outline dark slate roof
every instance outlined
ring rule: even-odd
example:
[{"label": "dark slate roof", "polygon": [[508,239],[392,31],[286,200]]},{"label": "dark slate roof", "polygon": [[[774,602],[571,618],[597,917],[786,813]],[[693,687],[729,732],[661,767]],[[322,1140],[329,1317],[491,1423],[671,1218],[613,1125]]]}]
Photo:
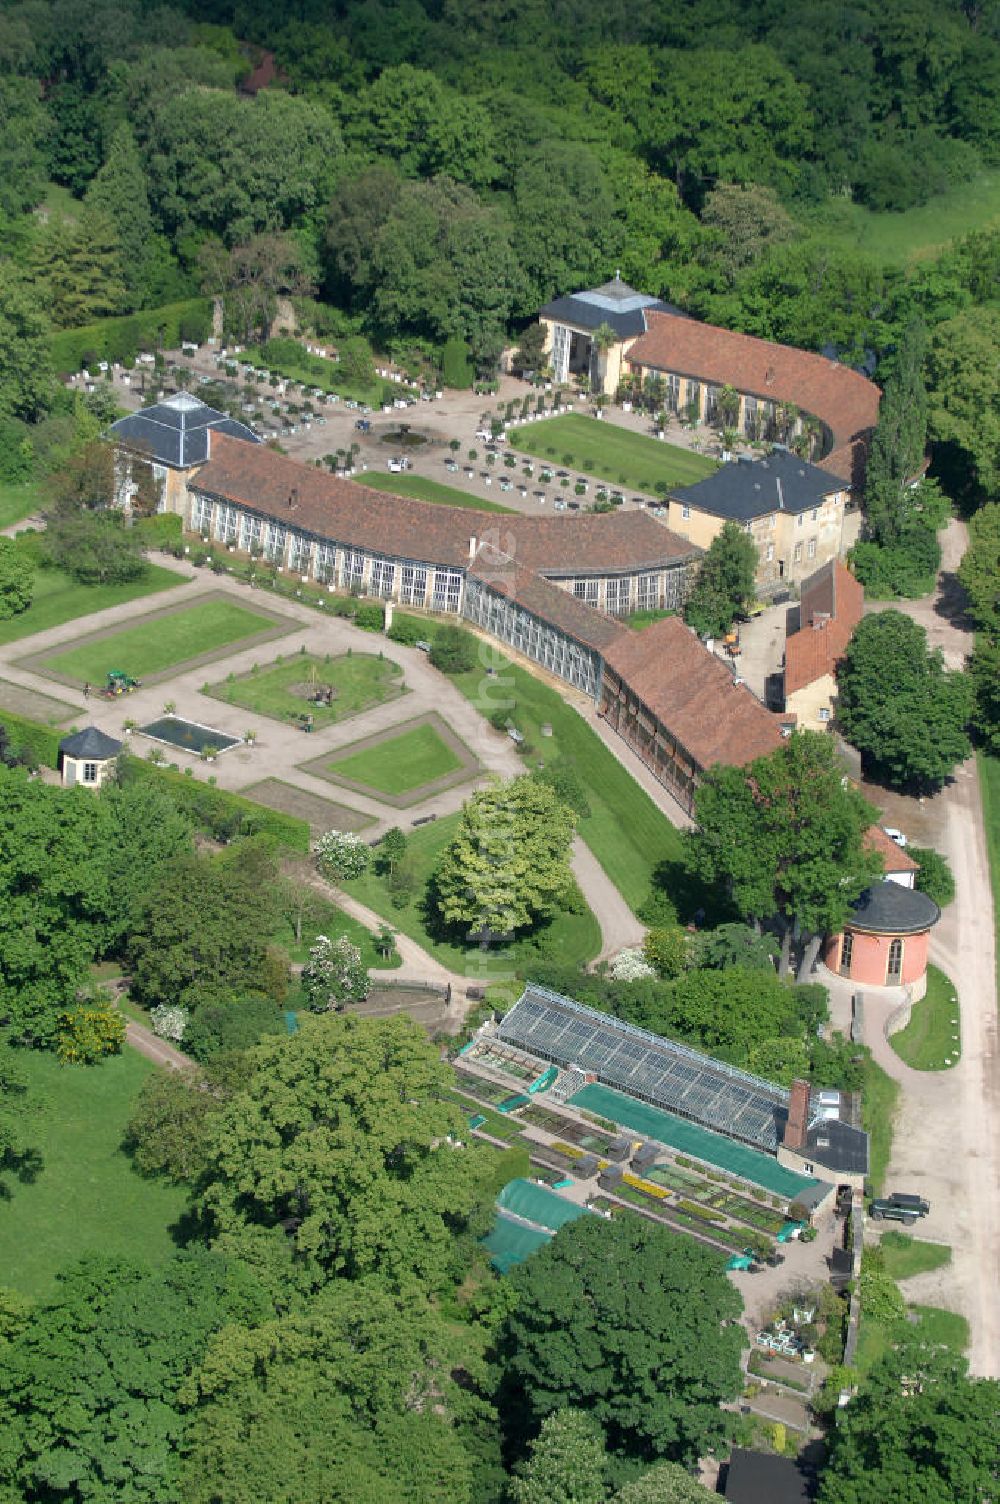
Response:
[{"label": "dark slate roof", "polygon": [[780,509],[795,515],[819,506],[825,496],[844,489],[844,483],[825,470],[806,462],[789,451],[777,449],[763,459],[750,461],[740,460],[723,465],[711,476],[702,481],[671,493],[681,503],[722,518],[747,521]]},{"label": "dark slate roof", "polygon": [[89,726],[78,732],[62,739],[59,744],[59,752],[77,759],[88,759],[96,761],[106,760],[116,756],[121,752],[123,743],[107,735],[94,726]]},{"label": "dark slate roof", "polygon": [[869,1168],[869,1140],[866,1132],[840,1120],[817,1120],[808,1128],[805,1148],[800,1151],[804,1158],[838,1174],[852,1174],[867,1175]]},{"label": "dark slate roof", "polygon": [[603,323],[609,324],[622,339],[644,334],[647,328],[645,313],[649,310],[670,313],[681,318],[688,317],[683,311],[654,297],[638,292],[616,274],[614,279],[596,288],[558,297],[547,304],[540,310],[540,316],[583,329],[596,329]]},{"label": "dark slate roof", "polygon": [[849,927],[882,934],[903,935],[925,931],[932,927],[940,917],[940,909],[925,893],[905,887],[890,880],[885,880],[866,889],[853,905]]},{"label": "dark slate roof", "polygon": [[126,447],[138,450],[157,462],[173,468],[186,469],[209,459],[211,431],[224,433],[253,444],[261,442],[251,428],[209,406],[196,397],[182,392],[118,420],[109,427],[108,434]]},{"label": "dark slate roof", "polygon": [[807,1504],[816,1497],[816,1475],[812,1468],[802,1465],[799,1460],[734,1447],[728,1466],[725,1498],[728,1504]]}]

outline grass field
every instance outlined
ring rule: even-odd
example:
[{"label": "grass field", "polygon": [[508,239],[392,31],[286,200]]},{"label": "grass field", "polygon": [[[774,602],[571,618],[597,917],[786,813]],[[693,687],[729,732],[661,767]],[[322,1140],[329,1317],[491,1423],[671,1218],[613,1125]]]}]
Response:
[{"label": "grass field", "polygon": [[51,1292],[56,1272],[86,1252],[132,1257],[155,1265],[176,1250],[169,1231],[185,1209],[187,1198],[184,1189],[141,1178],[120,1146],[124,1128],[141,1084],[155,1067],[129,1048],[95,1067],[63,1067],[52,1054],[29,1051],[18,1054],[18,1063],[28,1079],[35,1113],[25,1124],[27,1138],[39,1148],[45,1164],[35,1183],[23,1185],[10,1177],[11,1199],[0,1199],[0,1266],[3,1283],[33,1296]]},{"label": "grass field", "polygon": [[552,418],[529,427],[513,429],[510,435],[510,447],[539,458],[634,490],[653,493],[659,481],[670,488],[687,486],[705,478],[718,468],[716,463],[698,454],[627,430],[610,423],[577,414],[571,414]]},{"label": "grass field", "polygon": [[403,732],[398,736],[349,755],[332,760],[329,764],[329,771],[389,795],[406,793],[446,776],[463,766],[461,760],[444,741],[432,725],[424,724]]},{"label": "grass field", "polygon": [[187,579],[176,572],[151,564],[146,575],[140,580],[120,585],[81,585],[61,570],[48,568],[39,569],[36,574],[33,600],[27,610],[8,620],[0,620],[0,644],[18,640],[76,619],[162,591],[183,585]]},{"label": "grass field", "polygon": [[897,1281],[939,1268],[950,1262],[952,1256],[950,1247],[921,1240],[893,1229],[884,1233],[880,1241],[885,1270],[889,1277]]},{"label": "grass field", "polygon": [[42,504],[41,488],[35,483],[20,484],[0,483],[0,528],[6,528],[25,519],[38,509]]},{"label": "grass field", "polygon": [[453,487],[422,476],[410,473],[394,474],[386,472],[368,472],[363,478],[363,483],[381,491],[400,496],[418,499],[432,503],[496,513],[510,513],[512,509],[490,501],[483,500]]},{"label": "grass field", "polygon": [[[540,756],[549,764],[558,757],[569,763],[586,789],[591,814],[579,821],[579,833],[634,911],[648,899],[657,869],[663,864],[672,868],[681,887],[682,836],[574,708],[566,704],[557,692],[523,669],[509,665],[498,670],[498,677],[484,681],[481,671],[455,677],[454,682],[479,709],[488,713],[503,704],[537,753],[525,759],[527,766],[536,765]],[[541,724],[551,725],[552,737],[541,737]]]},{"label": "grass field", "polygon": [[876,1194],[880,1194],[891,1154],[894,1123],[900,1090],[899,1085],[869,1057],[863,1066],[862,1107],[862,1123],[870,1138],[870,1162],[869,1179]]},{"label": "grass field", "polygon": [[927,965],[927,990],[924,998],[912,1005],[910,1021],[904,1029],[890,1036],[890,1042],[897,1055],[911,1068],[919,1070],[944,1070],[956,1063],[961,1051],[959,1006],[954,985],[946,975],[933,965]]},{"label": "grass field", "polygon": [[272,618],[226,600],[207,600],[111,633],[45,659],[44,668],[57,675],[98,684],[103,682],[109,670],[117,668],[140,680],[259,634],[272,626]]},{"label": "grass field", "polygon": [[994,930],[996,949],[998,984],[1000,990],[1000,758],[979,754],[978,760],[984,824],[990,868],[994,909]]},{"label": "grass field", "polygon": [[350,917],[334,903],[323,899],[316,893],[314,903],[302,928],[302,941],[297,943],[292,925],[286,921],[272,938],[287,952],[292,962],[302,964],[308,959],[309,948],[320,933],[334,940],[345,935],[360,949],[363,963],[368,968],[391,968],[400,965],[400,956],[394,952],[392,958],[386,960],[376,948],[374,937],[360,922]]},{"label": "grass field", "polygon": [[51,726],[57,726],[79,715],[79,709],[72,704],[13,683],[0,678],[0,716],[5,711]]},{"label": "grass field", "polygon": [[[317,729],[342,721],[371,707],[397,697],[405,691],[401,683],[402,671],[398,664],[375,655],[356,653],[334,657],[295,653],[282,656],[250,672],[212,685],[208,693],[228,704],[239,706],[254,714],[281,720],[297,719],[306,712],[311,713]],[[306,699],[314,687],[332,686],[337,693],[331,706],[318,705]]]},{"label": "grass field", "polygon": [[[485,956],[476,945],[466,945],[437,933],[425,906],[426,888],[443,852],[458,831],[459,812],[407,833],[407,852],[413,863],[416,881],[413,898],[400,910],[390,903],[385,879],[371,870],[362,878],[344,885],[351,894],[454,971],[482,976],[483,983],[503,980],[514,972],[526,975],[537,952],[531,939],[518,941],[506,951]],[[569,963],[591,961],[601,950],[601,936],[597,920],[585,904],[581,914],[562,913],[538,936],[548,950]]]},{"label": "grass field", "polygon": [[927,204],[901,213],[875,212],[845,200],[832,201],[809,217],[808,231],[827,246],[833,245],[854,250],[890,265],[901,265],[937,253],[950,241],[991,225],[1000,219],[1000,174],[990,171],[929,200]]}]

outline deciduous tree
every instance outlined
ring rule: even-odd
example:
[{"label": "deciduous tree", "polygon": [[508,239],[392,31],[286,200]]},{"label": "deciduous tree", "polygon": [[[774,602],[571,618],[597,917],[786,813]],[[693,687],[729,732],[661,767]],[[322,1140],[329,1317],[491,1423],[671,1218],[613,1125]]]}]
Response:
[{"label": "deciduous tree", "polygon": [[685,620],[701,635],[718,637],[728,632],[736,616],[754,597],[758,550],[751,537],[734,521],[729,518],[713,541],[699,566],[694,586],[685,604],[684,611]]},{"label": "deciduous tree", "polygon": [[26,551],[18,548],[14,539],[3,537],[0,541],[0,619],[8,619],[24,611],[31,603],[34,591],[35,575],[34,561]]},{"label": "deciduous tree", "polygon": [[503,783],[498,783],[474,795],[464,806],[458,834],[442,855],[435,877],[435,895],[438,912],[446,923],[464,925],[487,945],[492,937],[503,936],[532,925],[553,914],[572,887],[569,854],[576,817],[545,784],[526,776]]},{"label": "deciduous tree", "polygon": [[954,1504],[954,1500],[988,1498],[996,1482],[996,1418],[1000,1401],[1000,1383],[991,1379],[970,1380],[965,1360],[948,1350],[911,1339],[900,1342],[873,1368],[832,1433],[829,1460],[822,1474],[819,1493],[821,1504],[866,1504],[874,1496],[890,1497],[899,1504]]},{"label": "deciduous tree", "polygon": [[717,767],[707,773],[696,794],[697,829],[689,838],[688,854],[694,871],[708,881],[725,883],[737,909],[746,920],[778,919],[783,935],[781,974],[787,972],[793,925],[807,938],[799,973],[802,980],[809,974],[823,935],[841,929],[853,901],[881,870],[880,859],[864,847],[862,838],[876,813],[846,780],[831,739],[820,733],[800,732],[787,739],[776,751],[744,767]]},{"label": "deciduous tree", "polygon": [[967,728],[972,714],[972,690],[967,676],[959,671],[946,671],[941,651],[928,649],[926,630],[903,613],[891,610],[870,614],[856,627],[838,669],[838,719],[846,737],[860,750],[868,769],[891,786],[930,792],[942,786],[958,762],[965,760],[970,750]]},{"label": "deciduous tree", "polygon": [[501,1412],[516,1435],[531,1435],[548,1416],[568,1405],[583,1411],[604,1428],[610,1449],[631,1457],[691,1461],[724,1438],[727,1423],[719,1404],[738,1394],[741,1339],[736,1322],[742,1302],[713,1255],[693,1242],[634,1215],[606,1222],[587,1215],[563,1227],[552,1240],[510,1275],[518,1301],[498,1340]]},{"label": "deciduous tree", "polygon": [[539,1434],[532,1445],[529,1459],[520,1474],[511,1481],[512,1504],[605,1504],[607,1459],[603,1434],[600,1427],[589,1415],[575,1409],[560,1409],[543,1419]]},{"label": "deciduous tree", "polygon": [[349,1002],[364,1001],[370,986],[367,968],[363,965],[359,948],[345,935],[332,940],[327,935],[318,935],[310,948],[308,960],[302,971],[302,986],[308,998],[310,1010],[317,1013],[341,1010]]},{"label": "deciduous tree", "polygon": [[203,1204],[212,1234],[236,1231],[247,1225],[288,1228],[300,1264],[323,1274],[356,1278],[378,1271],[394,1283],[415,1276],[434,1290],[462,1275],[468,1255],[459,1235],[485,1230],[486,1167],[493,1153],[482,1145],[455,1146],[455,1140],[468,1138],[463,1117],[446,1096],[452,1074],[421,1030],[404,1017],[376,1020],[345,1014],[303,1020],[295,1036],[264,1040],[253,1053],[254,1075],[216,1120]]}]

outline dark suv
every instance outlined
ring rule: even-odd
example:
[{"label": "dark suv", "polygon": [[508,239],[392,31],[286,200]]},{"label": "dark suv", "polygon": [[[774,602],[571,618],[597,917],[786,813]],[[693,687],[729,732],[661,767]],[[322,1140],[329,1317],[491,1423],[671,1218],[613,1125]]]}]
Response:
[{"label": "dark suv", "polygon": [[920,1196],[893,1192],[888,1198],[873,1200],[870,1206],[870,1214],[873,1220],[896,1220],[912,1226],[919,1217],[926,1216],[930,1211],[930,1204]]}]

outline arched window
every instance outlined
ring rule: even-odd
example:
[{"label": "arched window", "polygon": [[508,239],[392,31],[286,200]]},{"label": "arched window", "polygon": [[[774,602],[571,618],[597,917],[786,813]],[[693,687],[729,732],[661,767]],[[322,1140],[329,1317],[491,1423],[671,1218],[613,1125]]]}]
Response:
[{"label": "arched window", "polygon": [[902,975],[903,951],[903,940],[897,937],[892,940],[889,946],[886,985],[899,985]]},{"label": "arched window", "polygon": [[842,937],[840,964],[840,971],[841,975],[849,977],[851,973],[851,966],[854,936],[851,932],[847,930]]}]

